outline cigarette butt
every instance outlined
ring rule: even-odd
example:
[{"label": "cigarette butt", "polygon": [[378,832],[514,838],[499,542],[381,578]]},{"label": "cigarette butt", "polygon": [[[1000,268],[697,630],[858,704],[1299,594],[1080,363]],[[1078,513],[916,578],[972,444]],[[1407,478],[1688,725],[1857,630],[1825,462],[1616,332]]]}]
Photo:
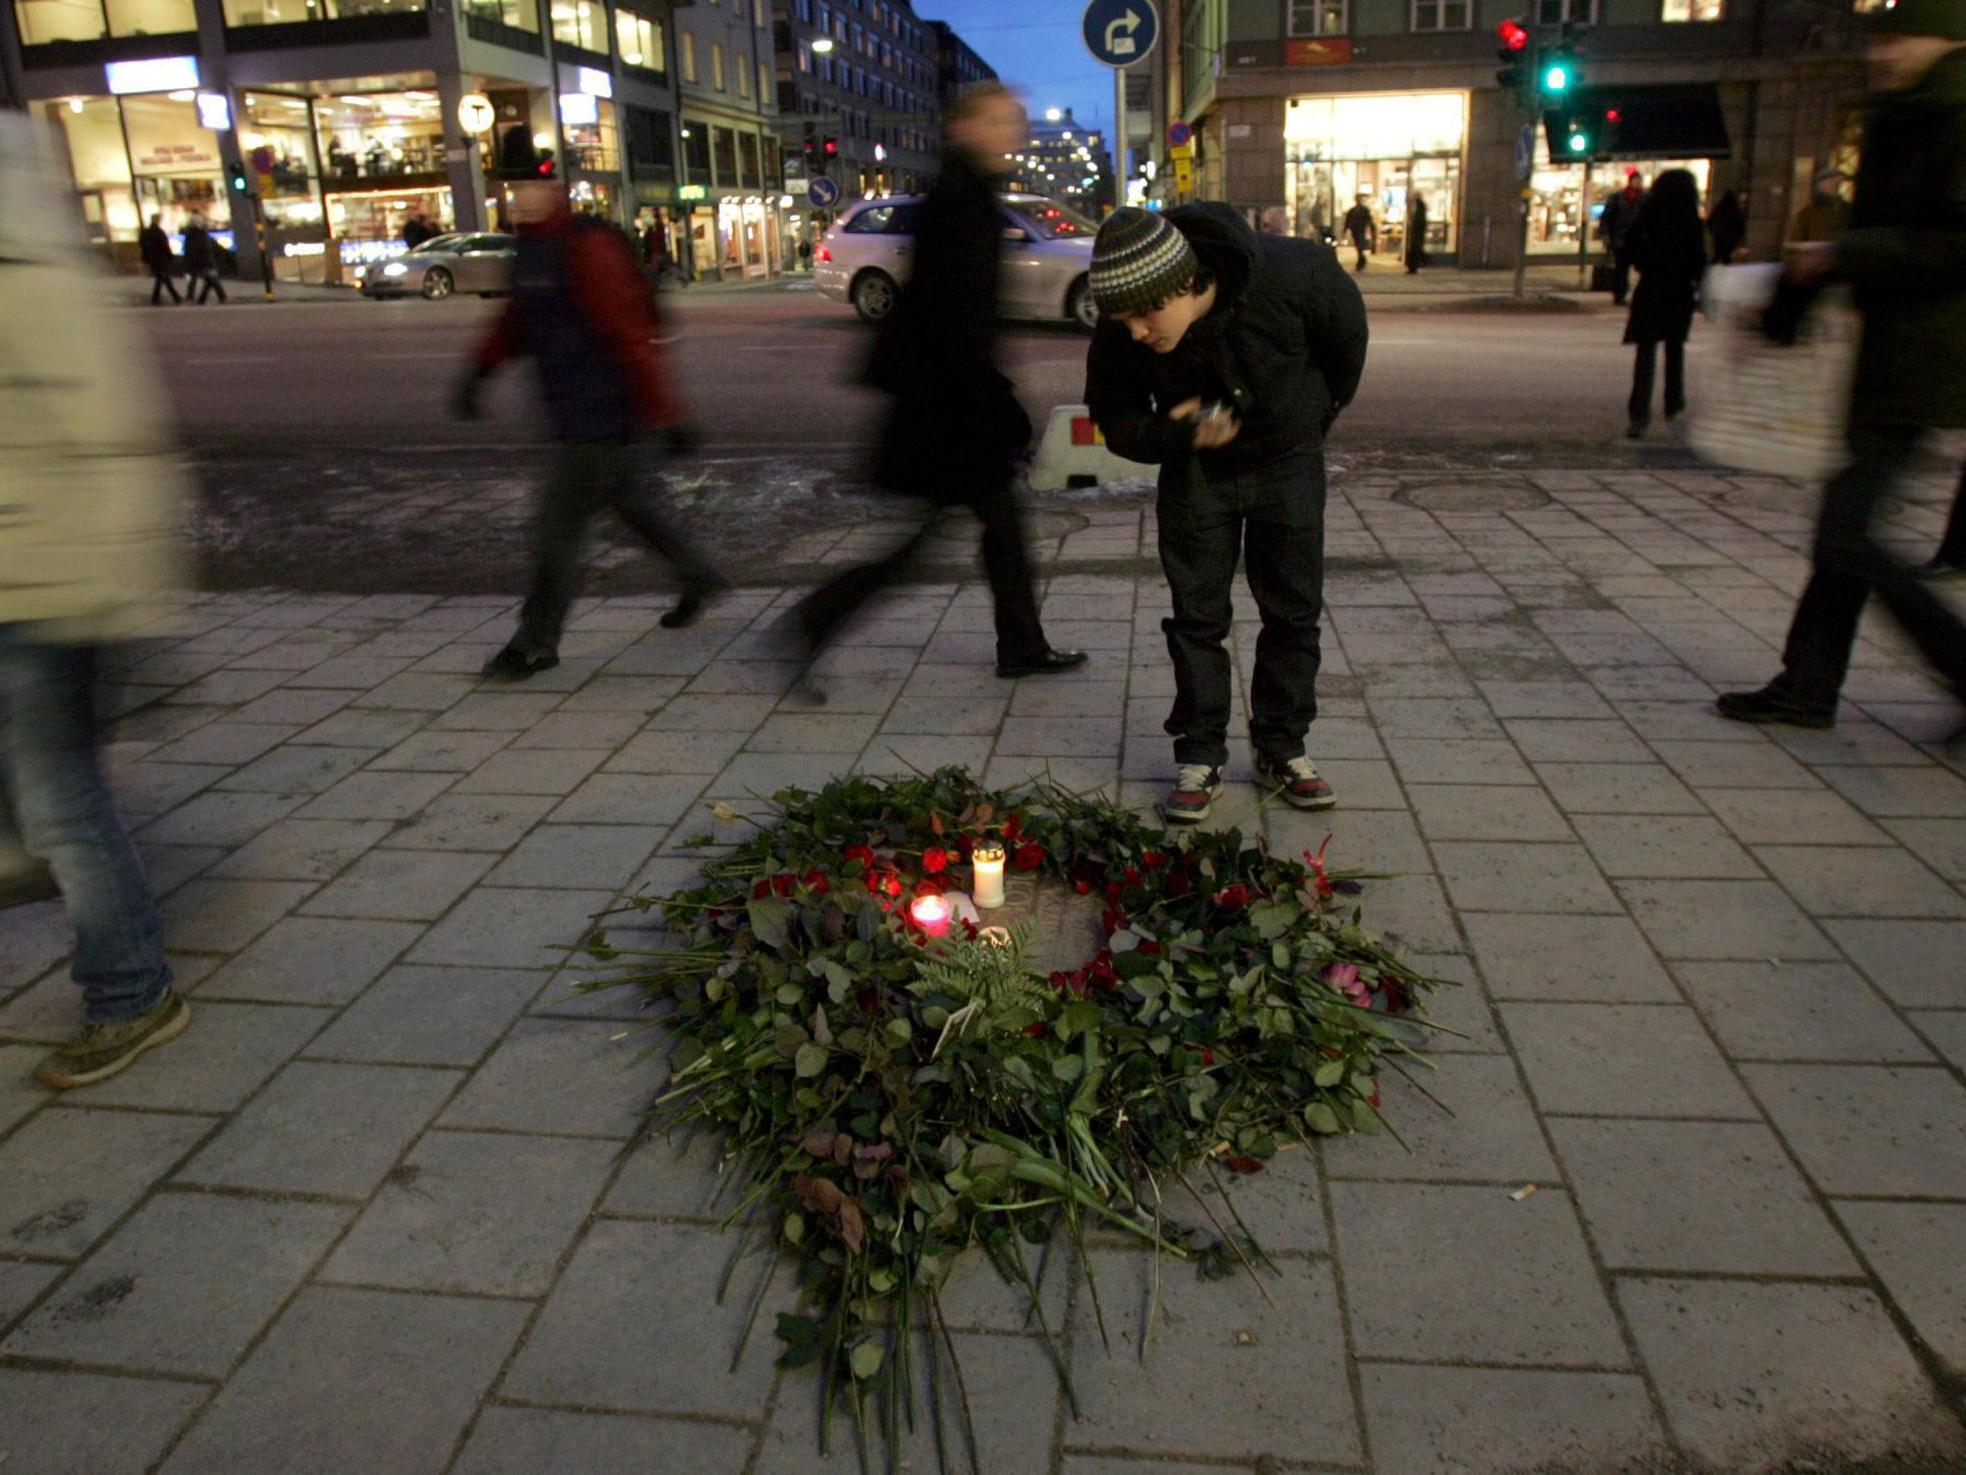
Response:
[{"label": "cigarette butt", "polygon": [[1521,1202],[1534,1195],[1538,1190],[1534,1183],[1524,1185],[1510,1194],[1511,1200]]}]

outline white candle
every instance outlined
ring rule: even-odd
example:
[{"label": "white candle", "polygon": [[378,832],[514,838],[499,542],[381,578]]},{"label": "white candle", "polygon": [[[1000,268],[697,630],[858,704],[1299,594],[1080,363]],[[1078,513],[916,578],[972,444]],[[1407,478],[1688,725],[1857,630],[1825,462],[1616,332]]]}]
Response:
[{"label": "white candle", "polygon": [[1005,901],[1004,886],[1005,851],[1001,843],[994,841],[982,841],[975,846],[972,853],[973,877],[973,897],[978,909],[992,909],[1003,906]]}]

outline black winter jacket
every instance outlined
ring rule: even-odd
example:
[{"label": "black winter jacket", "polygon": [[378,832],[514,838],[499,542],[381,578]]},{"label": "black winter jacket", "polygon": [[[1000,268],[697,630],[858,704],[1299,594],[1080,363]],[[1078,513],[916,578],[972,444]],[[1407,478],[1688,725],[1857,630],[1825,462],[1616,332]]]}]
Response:
[{"label": "black winter jacket", "polygon": [[[1332,420],[1357,392],[1366,356],[1368,332],[1362,296],[1331,245],[1256,232],[1225,205],[1205,204],[1170,210],[1165,218],[1185,235],[1217,283],[1217,305],[1165,356],[1133,340],[1122,323],[1102,323],[1089,353],[1086,401],[1111,450],[1130,460],[1179,466],[1193,458],[1203,472],[1250,472],[1322,443]],[[1192,426],[1168,418],[1170,409],[1195,396],[1232,403],[1242,424],[1237,438],[1221,449],[1195,453]]]},{"label": "black winter jacket", "polygon": [[1696,216],[1684,221],[1685,230],[1674,231],[1668,221],[1642,211],[1625,238],[1624,251],[1627,262],[1639,271],[1639,282],[1633,293],[1624,342],[1629,344],[1664,343],[1682,344],[1688,339],[1707,263],[1705,238]]}]

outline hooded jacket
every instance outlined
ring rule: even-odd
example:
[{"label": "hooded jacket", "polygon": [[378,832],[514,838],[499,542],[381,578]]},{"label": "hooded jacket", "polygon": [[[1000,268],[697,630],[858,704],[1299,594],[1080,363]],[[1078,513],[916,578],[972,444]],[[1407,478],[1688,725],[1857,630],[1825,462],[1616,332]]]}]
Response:
[{"label": "hooded jacket", "polygon": [[[1193,459],[1205,473],[1254,471],[1299,451],[1320,447],[1333,418],[1355,396],[1366,358],[1368,331],[1362,296],[1331,245],[1255,232],[1226,205],[1203,204],[1167,211],[1166,219],[1184,234],[1217,285],[1216,307],[1191,327],[1173,351],[1164,355],[1134,341],[1123,323],[1107,322],[1097,328],[1088,360],[1086,403],[1112,451],[1131,460],[1180,466]],[[1237,438],[1222,449],[1193,452],[1191,425],[1168,418],[1170,409],[1196,396],[1233,405],[1241,423]]]}]

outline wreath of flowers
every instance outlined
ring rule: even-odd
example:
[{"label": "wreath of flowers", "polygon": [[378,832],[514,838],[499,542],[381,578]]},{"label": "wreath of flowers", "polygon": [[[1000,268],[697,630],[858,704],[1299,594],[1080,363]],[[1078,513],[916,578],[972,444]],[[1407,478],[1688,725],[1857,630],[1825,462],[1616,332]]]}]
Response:
[{"label": "wreath of flowers", "polygon": [[[1002,793],[953,768],[907,780],[856,778],[776,796],[777,818],[705,865],[703,886],[630,904],[662,915],[665,946],[635,950],[594,935],[587,950],[631,969],[599,986],[633,985],[668,1012],[672,1077],[648,1109],[652,1131],[703,1125],[720,1133],[740,1202],[731,1216],[800,1264],[811,1311],[777,1318],[785,1365],[821,1364],[823,1418],[844,1401],[865,1431],[872,1397],[892,1462],[903,1418],[913,1425],[913,1343],[903,1330],[927,1321],[953,1357],[937,1294],[959,1254],[979,1248],[1044,1318],[1024,1249],[1095,1227],[1126,1229],[1168,1255],[1253,1273],[1262,1254],[1229,1204],[1233,1227],[1218,1220],[1190,1176],[1260,1172],[1275,1152],[1318,1135],[1380,1131],[1378,1075],[1409,1057],[1429,1026],[1412,1008],[1431,985],[1360,927],[1354,879],[1328,872],[1323,851],[1277,858],[1232,830],[1169,837],[1129,811],[1048,785]],[[1000,842],[1010,874],[1103,898],[1102,945],[1079,967],[1040,975],[1029,965],[1030,926],[993,927],[967,904],[975,846]],[[1162,1192],[1179,1186],[1208,1214],[1214,1234],[1181,1229],[1162,1212]],[[946,936],[931,936],[913,916],[918,898],[943,894],[955,914]],[[1077,1408],[1062,1355],[1057,1370]]]}]

